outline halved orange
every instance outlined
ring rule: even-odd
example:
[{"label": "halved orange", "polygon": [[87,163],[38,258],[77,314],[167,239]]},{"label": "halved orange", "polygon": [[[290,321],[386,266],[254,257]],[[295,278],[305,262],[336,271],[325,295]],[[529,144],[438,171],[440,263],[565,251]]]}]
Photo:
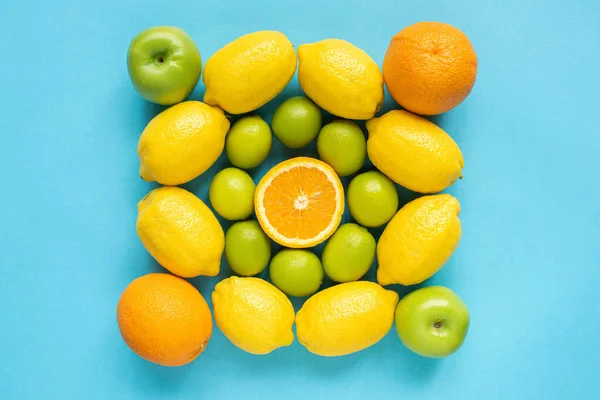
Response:
[{"label": "halved orange", "polygon": [[298,157],[281,162],[268,171],[258,184],[254,199],[257,218],[265,233],[274,241],[284,246],[292,248],[304,248],[311,247],[323,242],[333,234],[340,223],[344,209],[344,192],[342,184],[336,173],[328,164],[316,159],[305,157]]}]

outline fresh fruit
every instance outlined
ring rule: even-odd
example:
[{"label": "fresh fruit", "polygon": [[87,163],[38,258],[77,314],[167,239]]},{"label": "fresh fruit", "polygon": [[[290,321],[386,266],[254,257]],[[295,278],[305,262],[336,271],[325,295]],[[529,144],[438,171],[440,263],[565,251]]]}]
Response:
[{"label": "fresh fruit", "polygon": [[322,121],[321,110],[309,99],[302,96],[298,96],[286,100],[278,106],[274,113],[271,124],[273,132],[280,141],[286,146],[290,148],[301,148],[307,145],[316,137],[320,130]]},{"label": "fresh fruit", "polygon": [[201,275],[214,276],[219,273],[220,261],[224,248],[224,233],[218,221],[212,212],[201,200],[191,193],[181,188],[175,187],[162,187],[153,190],[138,203],[138,215],[136,224],[137,232],[143,244],[150,254],[165,268],[174,274],[187,278],[195,277]]},{"label": "fresh fruit", "polygon": [[360,224],[367,227],[378,227],[383,225],[389,221],[397,211],[399,200],[398,193],[394,184],[391,180],[381,173],[377,171],[370,171],[361,174],[352,179],[348,187],[347,193],[349,210],[353,218]]},{"label": "fresh fruit", "polygon": [[147,100],[162,105],[171,105],[183,101],[194,89],[200,77],[202,64],[199,51],[191,37],[184,31],[179,28],[171,26],[157,26],[146,30],[137,35],[132,41],[128,49],[127,64],[130,78],[135,88],[140,95]]},{"label": "fresh fruit", "polygon": [[342,177],[350,175],[356,172],[363,166],[366,156],[366,139],[361,129],[355,122],[346,120],[338,120],[330,123],[323,127],[319,133],[317,141],[317,148],[319,156],[322,160],[331,165],[338,175]]},{"label": "fresh fruit", "polygon": [[400,31],[393,37],[385,55],[383,65],[383,73],[386,85],[392,96],[400,105],[408,110],[419,114],[432,115],[443,113],[456,107],[469,95],[475,82],[478,66],[477,56],[467,36],[459,29],[451,25],[438,22],[419,22]]},{"label": "fresh fruit", "polygon": [[392,291],[384,289],[375,283],[364,281],[359,281],[340,284],[321,291],[308,299],[296,316],[297,337],[300,343],[312,353],[323,356],[340,356],[350,354],[371,346],[383,338],[391,328],[394,318],[394,310],[398,301],[398,294]]},{"label": "fresh fruit", "polygon": [[437,358],[449,356],[458,350],[464,341],[470,324],[470,318],[467,306],[452,290],[439,286],[433,286],[419,289],[404,297],[398,304],[395,315],[396,327],[399,336],[404,345],[417,354],[427,357]]},{"label": "fresh fruit", "polygon": [[225,254],[227,262],[233,271],[242,276],[250,276],[255,275],[261,272],[265,269],[269,262],[271,254],[271,245],[269,240],[256,221],[244,221],[233,224],[228,230],[225,237]]},{"label": "fresh fruit", "polygon": [[140,160],[140,174],[143,179],[150,182],[155,181],[164,185],[177,185],[185,183],[199,176],[212,166],[223,151],[225,137],[230,126],[229,122],[221,110],[196,101],[188,101],[173,106],[162,112],[152,119],[143,132],[138,142],[138,153]]},{"label": "fresh fruit", "polygon": [[322,283],[324,275],[320,259],[315,254],[308,250],[288,249],[284,249],[275,255],[271,261],[269,270],[271,281],[281,290],[285,293],[291,296],[303,297],[311,295],[317,292]]},{"label": "fresh fruit", "polygon": [[241,118],[231,128],[227,135],[225,147],[227,156],[230,162],[236,167],[246,169],[251,169],[256,167],[262,163],[267,157],[270,151],[272,144],[272,139],[271,130],[268,124],[258,115],[254,115]]},{"label": "fresh fruit", "polygon": [[312,247],[324,241],[333,234],[340,222],[344,209],[344,192],[341,182],[333,169],[324,162],[312,158],[302,157],[296,157],[279,163],[266,173],[257,186],[254,202],[257,218],[265,233],[273,240],[283,246],[294,248],[303,248]]},{"label": "fresh fruit", "polygon": [[438,195],[425,196],[412,201],[401,208],[386,227],[378,243],[377,250],[378,263],[377,280],[382,285],[397,283],[404,285],[411,285],[420,283],[434,275],[448,260],[458,245],[461,235],[461,225],[458,216],[460,209],[460,205],[457,199],[447,193]]},{"label": "fresh fruit", "polygon": [[346,41],[338,39],[327,39],[316,43],[299,45],[298,50],[299,65],[298,72],[299,82],[304,92],[319,106],[332,114],[346,119],[366,120],[373,117],[380,108],[384,101],[383,76],[379,67],[367,53]]},{"label": "fresh fruit", "polygon": [[224,46],[209,58],[205,66],[203,78],[206,88],[204,100],[207,104],[217,105],[232,114],[243,114],[257,109],[265,104],[281,92],[291,79],[296,69],[296,56],[292,44],[284,34],[276,31],[260,31],[245,35]]},{"label": "fresh fruit", "polygon": [[153,273],[138,278],[129,284],[120,297],[117,308],[117,321],[120,332],[126,344],[138,355],[148,361],[165,366],[180,366],[190,363],[202,353],[212,335],[212,318],[208,305],[200,293],[187,281],[169,274]]},{"label": "fresh fruit", "polygon": [[217,213],[224,218],[230,220],[241,220],[250,216],[253,211],[253,201],[255,190],[255,185],[251,177],[245,172],[237,168],[230,167],[223,170],[216,174],[210,185],[209,193],[209,197],[211,204]]},{"label": "fresh fruit", "polygon": [[403,110],[393,110],[380,117],[369,120],[366,125],[369,133],[367,144],[367,150],[370,159],[377,168],[395,182],[413,191],[423,193],[437,193],[452,185],[457,179],[462,178],[462,169],[464,165],[464,160],[461,152],[455,141],[443,130],[428,120]]},{"label": "fresh fruit", "polygon": [[290,301],[281,291],[271,284],[259,278],[247,277],[243,278],[235,277],[230,277],[217,284],[212,295],[212,299],[216,324],[227,338],[236,346],[249,353],[256,354],[266,354],[280,347],[287,346],[293,342],[294,336],[292,329],[294,321],[294,310]]},{"label": "fresh fruit", "polygon": [[374,238],[368,230],[356,224],[348,223],[340,226],[337,230],[327,242],[323,250],[322,258],[323,266],[327,275],[335,282],[346,282],[355,281],[361,278],[369,269],[375,257],[376,243]]}]

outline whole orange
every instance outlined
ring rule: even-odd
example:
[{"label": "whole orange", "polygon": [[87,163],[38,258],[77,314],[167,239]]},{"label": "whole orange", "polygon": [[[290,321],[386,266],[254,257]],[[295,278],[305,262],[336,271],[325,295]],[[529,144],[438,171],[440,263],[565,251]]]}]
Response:
[{"label": "whole orange", "polygon": [[415,113],[426,115],[436,115],[450,110],[458,105],[469,95],[475,82],[478,65],[477,56],[469,39],[462,31],[451,25],[438,22],[419,22],[400,31],[393,37],[385,55],[383,66],[383,74],[386,85],[393,98],[404,108]]},{"label": "whole orange", "polygon": [[200,293],[188,282],[178,277],[162,273],[153,273],[138,278],[129,284],[122,294],[117,307],[117,320],[122,337],[128,346],[141,357],[151,362],[165,366],[181,366],[194,360],[205,348],[212,334],[212,316],[206,302]]}]

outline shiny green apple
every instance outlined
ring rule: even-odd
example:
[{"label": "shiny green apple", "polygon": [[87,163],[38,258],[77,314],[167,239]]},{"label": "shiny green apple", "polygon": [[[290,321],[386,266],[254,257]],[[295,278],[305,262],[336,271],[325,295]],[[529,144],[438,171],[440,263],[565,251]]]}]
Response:
[{"label": "shiny green apple", "polygon": [[395,315],[396,327],[399,336],[404,345],[414,352],[425,357],[439,358],[449,356],[459,349],[465,339],[470,323],[470,316],[466,304],[450,289],[440,286],[434,286],[419,289],[402,298],[397,306]]},{"label": "shiny green apple", "polygon": [[163,105],[171,105],[183,101],[194,89],[201,75],[202,64],[199,50],[189,35],[179,28],[170,26],[157,26],[143,31],[134,38],[129,47],[127,59],[129,76],[135,88],[142,97],[151,102]]}]

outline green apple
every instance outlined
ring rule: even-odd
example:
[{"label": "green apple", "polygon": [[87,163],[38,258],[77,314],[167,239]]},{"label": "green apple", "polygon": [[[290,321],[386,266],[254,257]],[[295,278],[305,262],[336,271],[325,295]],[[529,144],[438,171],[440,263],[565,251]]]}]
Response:
[{"label": "green apple", "polygon": [[404,345],[414,352],[425,357],[439,358],[449,356],[460,348],[466,336],[470,322],[469,312],[465,303],[450,289],[440,286],[434,286],[419,289],[402,298],[397,307],[395,315],[396,327],[399,336]]},{"label": "green apple", "polygon": [[171,105],[182,101],[193,91],[201,75],[202,64],[199,50],[189,35],[179,28],[170,26],[157,26],[143,31],[134,38],[129,47],[127,61],[130,78],[135,88],[142,97],[149,101],[163,105]]}]

